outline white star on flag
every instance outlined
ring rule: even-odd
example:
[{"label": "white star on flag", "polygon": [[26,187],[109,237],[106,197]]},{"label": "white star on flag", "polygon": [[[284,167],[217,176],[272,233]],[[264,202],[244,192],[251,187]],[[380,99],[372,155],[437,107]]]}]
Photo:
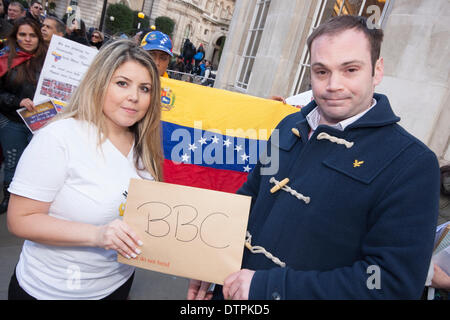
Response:
[{"label": "white star on flag", "polygon": [[251,169],[248,164],[247,166],[243,167],[245,173],[246,172],[250,172]]},{"label": "white star on flag", "polygon": [[249,156],[244,153],[245,154],[241,155],[241,157],[244,162],[248,160],[249,158]]},{"label": "white star on flag", "polygon": [[242,146],[240,145],[238,145],[235,147],[235,151],[239,152],[240,151],[242,150]]},{"label": "white star on flag", "polygon": [[198,147],[194,144],[196,143],[192,144],[189,144],[189,150],[192,151],[196,150],[197,148]]},{"label": "white star on flag", "polygon": [[186,162],[186,164],[189,160],[190,156],[186,154],[183,154],[182,158],[182,162]]},{"label": "white star on flag", "polygon": [[218,136],[214,136],[212,139],[212,143],[218,143],[219,140],[220,139],[216,137]]},{"label": "white star on flag", "polygon": [[230,139],[226,139],[228,140],[224,141],[224,145],[227,147],[228,147],[232,144],[231,143]]},{"label": "white star on flag", "polygon": [[197,141],[202,145],[207,143],[206,140],[207,139],[203,137],[199,140]]}]

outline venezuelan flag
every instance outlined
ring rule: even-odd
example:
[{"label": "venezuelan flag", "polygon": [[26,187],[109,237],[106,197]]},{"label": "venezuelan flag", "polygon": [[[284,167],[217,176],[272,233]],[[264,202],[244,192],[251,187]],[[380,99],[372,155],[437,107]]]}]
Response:
[{"label": "venezuelan flag", "polygon": [[265,150],[267,142],[273,130],[284,117],[300,109],[275,101],[223,90],[216,89],[171,79],[161,78],[162,125],[164,156],[164,182],[235,193],[246,180],[248,174],[255,166],[259,158],[261,151]]}]

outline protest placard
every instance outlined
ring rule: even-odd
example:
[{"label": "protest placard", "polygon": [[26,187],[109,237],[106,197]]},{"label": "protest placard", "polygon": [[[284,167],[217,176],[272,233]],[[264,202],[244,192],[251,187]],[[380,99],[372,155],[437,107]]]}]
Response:
[{"label": "protest placard", "polygon": [[72,94],[78,86],[82,78],[98,51],[98,50],[67,39],[59,36],[54,35],[51,40],[40,76],[33,100],[36,105],[50,98],[57,101],[58,105],[63,104],[68,102]]},{"label": "protest placard", "polygon": [[126,259],[119,255],[118,261],[138,267],[169,274],[221,284],[227,276],[241,268],[251,198],[247,196],[151,181],[132,179],[129,187],[124,220],[137,234],[144,244],[140,248],[142,253],[134,259]]},{"label": "protest placard", "polygon": [[33,134],[41,128],[57,114],[57,110],[54,104],[50,101],[47,101],[35,106],[35,111],[29,111],[25,108],[23,108],[16,110],[19,115],[22,119],[26,125]]}]

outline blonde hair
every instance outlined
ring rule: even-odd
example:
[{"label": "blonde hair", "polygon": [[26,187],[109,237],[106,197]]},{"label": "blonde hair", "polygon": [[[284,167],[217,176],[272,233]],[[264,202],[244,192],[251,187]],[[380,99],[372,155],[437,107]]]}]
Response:
[{"label": "blonde hair", "polygon": [[134,134],[135,142],[134,146],[135,164],[136,169],[149,171],[157,182],[162,180],[162,166],[163,156],[161,138],[161,129],[160,80],[156,66],[148,53],[130,40],[120,39],[103,46],[94,59],[85,74],[79,86],[72,96],[64,111],[59,118],[73,118],[86,121],[95,125],[98,129],[98,137],[99,145],[105,141],[106,135],[105,117],[103,113],[103,109],[107,88],[115,71],[125,62],[132,61],[139,63],[148,70],[151,80],[151,99],[149,108],[145,116],[131,127],[130,131]]}]

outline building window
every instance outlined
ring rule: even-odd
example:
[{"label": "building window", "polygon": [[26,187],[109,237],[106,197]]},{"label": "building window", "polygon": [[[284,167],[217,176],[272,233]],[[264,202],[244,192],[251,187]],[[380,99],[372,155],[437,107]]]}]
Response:
[{"label": "building window", "polygon": [[191,30],[192,28],[190,24],[189,23],[186,27],[185,31],[184,38],[190,38],[191,34]]},{"label": "building window", "polygon": [[243,52],[238,73],[238,77],[236,83],[236,87],[246,90],[248,86],[256,55],[258,50],[262,35],[270,4],[270,0],[257,0],[256,6],[250,29],[249,30],[247,36],[245,48]]},{"label": "building window", "polygon": [[[308,35],[322,23],[332,17],[342,15],[356,15],[368,17],[368,22],[379,26],[377,27],[382,27],[385,20],[386,13],[389,7],[391,0],[320,0],[317,5],[316,9],[314,13],[312,23]],[[310,55],[306,44],[305,45],[296,77],[297,80],[291,91],[291,96],[311,89],[310,86]]]}]

